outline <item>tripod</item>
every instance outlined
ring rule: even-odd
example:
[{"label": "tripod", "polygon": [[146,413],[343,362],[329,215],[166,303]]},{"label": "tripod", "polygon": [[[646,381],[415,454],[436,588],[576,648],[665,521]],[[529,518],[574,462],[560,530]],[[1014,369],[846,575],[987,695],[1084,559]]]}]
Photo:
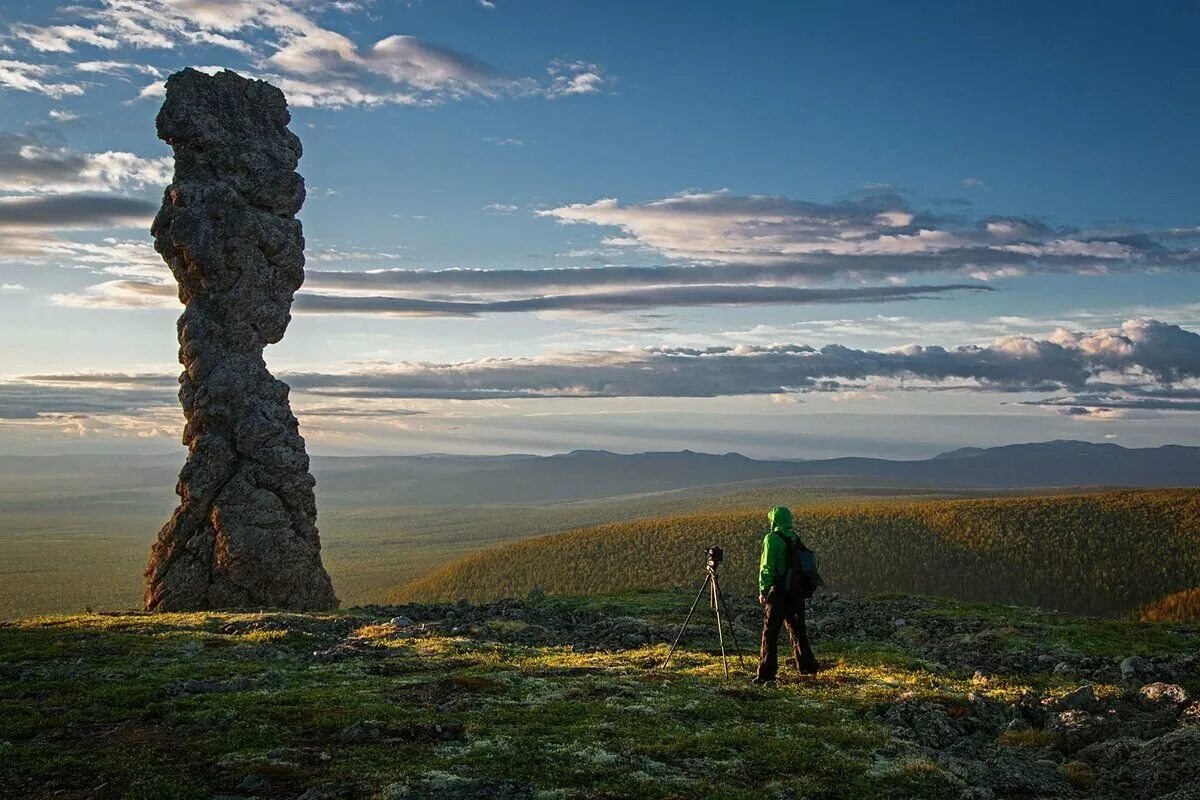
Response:
[{"label": "tripod", "polygon": [[701,599],[707,591],[710,605],[714,612],[717,624],[722,663],[725,677],[729,677],[729,668],[723,634],[722,617],[724,612],[724,622],[729,628],[734,650],[744,670],[745,666],[741,650],[737,642],[733,622],[728,617],[728,608],[721,591],[717,569],[723,556],[720,547],[709,547],[705,579],[672,645],[666,658],[659,669],[666,669]]}]

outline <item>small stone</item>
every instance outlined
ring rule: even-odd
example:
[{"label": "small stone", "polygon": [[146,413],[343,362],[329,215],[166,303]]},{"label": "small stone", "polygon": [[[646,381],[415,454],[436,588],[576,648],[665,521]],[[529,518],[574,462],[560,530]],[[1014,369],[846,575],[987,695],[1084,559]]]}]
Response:
[{"label": "small stone", "polygon": [[1030,729],[1030,725],[1022,718],[1014,718],[1007,723],[1004,729],[1004,733],[1019,733]]},{"label": "small stone", "polygon": [[1055,699],[1053,706],[1062,710],[1080,710],[1091,711],[1097,709],[1098,703],[1093,686],[1089,684],[1081,686],[1061,697]]},{"label": "small stone", "polygon": [[350,744],[355,744],[376,741],[383,737],[383,731],[379,723],[372,721],[361,721],[353,724],[344,729],[337,737],[338,741]]},{"label": "small stone", "polygon": [[255,791],[266,786],[267,780],[262,776],[255,773],[250,773],[245,776],[236,788],[240,791]]},{"label": "small stone", "polygon": [[959,800],[994,800],[995,796],[995,792],[988,787],[969,787],[964,789],[959,796]]},{"label": "small stone", "polygon": [[413,620],[405,616],[396,616],[391,619],[389,624],[399,628],[408,627],[414,624]]},{"label": "small stone", "polygon": [[1154,671],[1153,665],[1147,659],[1137,656],[1132,656],[1126,658],[1120,662],[1119,668],[1121,673],[1122,679],[1128,682],[1134,682],[1139,681],[1151,675]]},{"label": "small stone", "polygon": [[1144,685],[1139,691],[1139,696],[1148,703],[1170,705],[1178,707],[1186,705],[1188,701],[1188,696],[1186,691],[1182,686],[1160,682]]},{"label": "small stone", "polygon": [[217,692],[221,690],[221,686],[217,683],[213,681],[192,679],[183,681],[174,686],[175,692],[181,694],[207,694]]}]

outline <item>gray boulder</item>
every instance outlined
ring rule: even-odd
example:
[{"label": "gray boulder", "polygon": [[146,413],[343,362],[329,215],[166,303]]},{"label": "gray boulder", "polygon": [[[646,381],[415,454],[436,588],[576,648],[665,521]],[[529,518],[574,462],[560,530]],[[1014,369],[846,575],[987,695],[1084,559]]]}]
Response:
[{"label": "gray boulder", "polygon": [[1121,782],[1132,789],[1127,796],[1134,798],[1157,798],[1167,794],[1171,797],[1200,797],[1200,728],[1184,727],[1170,732],[1143,744],[1132,753],[1121,769]]},{"label": "gray boulder", "polygon": [[1121,661],[1119,667],[1122,679],[1128,683],[1143,683],[1148,681],[1154,673],[1154,665],[1146,659],[1138,656],[1130,656]]}]

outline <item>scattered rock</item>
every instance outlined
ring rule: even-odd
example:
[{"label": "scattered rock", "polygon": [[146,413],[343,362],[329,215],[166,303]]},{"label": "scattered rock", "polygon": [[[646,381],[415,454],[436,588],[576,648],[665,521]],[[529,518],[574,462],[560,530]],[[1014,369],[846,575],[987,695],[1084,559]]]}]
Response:
[{"label": "scattered rock", "polygon": [[1128,683],[1134,683],[1145,682],[1154,672],[1154,667],[1147,659],[1137,656],[1130,656],[1121,661],[1119,667],[1122,680]]},{"label": "scattered rock", "polygon": [[1095,711],[1099,706],[1093,685],[1083,685],[1060,697],[1050,699],[1047,704],[1051,709],[1060,711],[1067,710]]},{"label": "scattered rock", "polygon": [[254,773],[250,773],[245,776],[237,786],[237,790],[245,792],[253,792],[266,787],[267,783],[267,779],[261,775]]},{"label": "scattered rock", "polygon": [[354,723],[338,734],[335,738],[338,742],[346,744],[360,744],[376,742],[450,741],[462,738],[466,728],[458,722],[420,723],[404,725],[388,725],[375,721],[368,720]]},{"label": "scattered rock", "polygon": [[1146,702],[1157,705],[1167,705],[1177,707],[1181,707],[1187,704],[1189,698],[1186,691],[1181,685],[1156,682],[1141,687],[1139,691],[1140,698]]},{"label": "scattered rock", "polygon": [[959,800],[994,800],[996,794],[991,789],[984,787],[968,787],[962,791],[959,796]]},{"label": "scattered rock", "polygon": [[376,741],[383,739],[383,728],[380,723],[373,721],[361,721],[352,724],[338,734],[336,740],[343,743],[352,744],[359,744]]},{"label": "scattered rock", "polygon": [[908,738],[922,745],[935,748],[946,747],[954,742],[964,734],[962,727],[947,714],[947,709],[938,703],[915,701],[905,701],[890,705],[883,715],[884,721],[897,729],[897,733],[900,738]]},{"label": "scattered rock", "polygon": [[1065,752],[1072,753],[1109,736],[1114,728],[1113,720],[1081,710],[1067,710],[1051,715],[1044,729],[1049,733],[1060,735],[1062,748]]},{"label": "scattered rock", "polygon": [[343,784],[332,784],[324,786],[309,788],[295,798],[295,800],[346,800],[364,795],[357,787]]},{"label": "scattered rock", "polygon": [[[1196,769],[1200,762],[1200,728],[1187,727],[1175,730],[1155,739],[1144,743],[1131,753],[1119,770],[1119,778],[1131,788],[1127,796],[1131,798],[1154,798],[1171,793],[1171,797],[1200,797],[1200,770]],[[1180,793],[1189,790],[1192,794]]]}]

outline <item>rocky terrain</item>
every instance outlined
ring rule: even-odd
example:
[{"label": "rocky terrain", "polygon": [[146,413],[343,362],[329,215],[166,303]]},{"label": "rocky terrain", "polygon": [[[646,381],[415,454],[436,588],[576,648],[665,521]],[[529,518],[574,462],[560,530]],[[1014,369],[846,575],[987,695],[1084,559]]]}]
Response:
[{"label": "rocky terrain", "polygon": [[[682,595],[645,594],[583,600],[533,596],[518,601],[362,607],[339,613],[104,614],[31,620],[0,625],[0,798],[287,798],[710,798],[1117,798],[1182,800],[1200,795],[1200,627],[1069,616],[1018,607],[969,605],[912,596],[824,596],[813,601],[809,622],[825,671],[809,679],[787,672],[774,687],[751,687],[745,672],[723,679],[711,617],[694,622],[668,671],[657,669],[691,599]],[[755,644],[758,607],[735,599],[733,611],[742,648]]]}]

